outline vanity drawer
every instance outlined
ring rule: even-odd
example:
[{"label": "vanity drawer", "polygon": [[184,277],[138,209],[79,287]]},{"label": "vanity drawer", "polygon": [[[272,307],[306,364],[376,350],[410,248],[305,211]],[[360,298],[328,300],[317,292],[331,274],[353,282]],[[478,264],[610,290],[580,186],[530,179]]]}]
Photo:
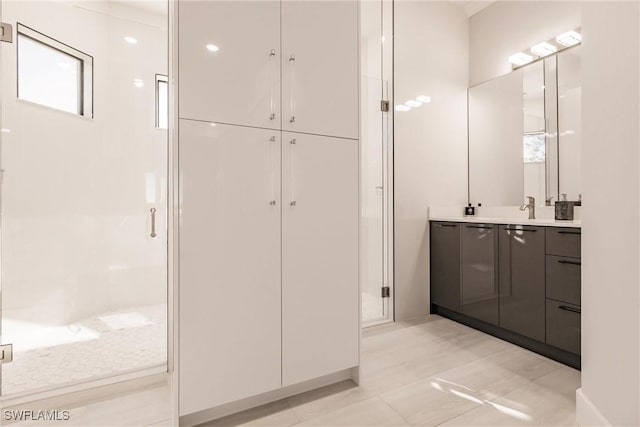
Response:
[{"label": "vanity drawer", "polygon": [[566,257],[581,258],[581,230],[577,228],[567,228],[547,227],[546,234],[546,253],[549,255],[564,256]]},{"label": "vanity drawer", "polygon": [[546,255],[546,296],[555,300],[561,301],[577,305],[581,304],[581,262],[579,258],[572,258]]},{"label": "vanity drawer", "polygon": [[546,304],[546,344],[571,352],[575,354],[580,354],[581,348],[581,310],[580,306],[547,299]]}]

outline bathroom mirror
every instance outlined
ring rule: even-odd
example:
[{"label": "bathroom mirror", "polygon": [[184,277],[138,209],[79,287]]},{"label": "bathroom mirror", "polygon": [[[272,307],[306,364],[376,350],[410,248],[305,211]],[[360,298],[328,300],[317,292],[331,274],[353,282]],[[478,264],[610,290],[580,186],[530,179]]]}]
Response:
[{"label": "bathroom mirror", "polygon": [[526,196],[535,196],[537,205],[553,204],[559,194],[566,193],[569,200],[578,200],[580,196],[580,114],[581,94],[580,71],[580,48],[576,47],[518,69],[508,74],[470,88],[468,92],[469,160],[469,202],[475,205],[490,206],[512,206],[522,204]]}]

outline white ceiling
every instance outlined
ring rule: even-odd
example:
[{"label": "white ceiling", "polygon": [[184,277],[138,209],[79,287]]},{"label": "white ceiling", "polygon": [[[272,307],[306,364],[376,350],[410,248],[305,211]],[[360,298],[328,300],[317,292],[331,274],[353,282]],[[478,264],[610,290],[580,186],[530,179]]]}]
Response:
[{"label": "white ceiling", "polygon": [[455,0],[455,4],[456,3],[463,8],[468,17],[470,17],[479,12],[491,4],[495,2],[495,0],[488,1],[486,0],[459,1]]}]

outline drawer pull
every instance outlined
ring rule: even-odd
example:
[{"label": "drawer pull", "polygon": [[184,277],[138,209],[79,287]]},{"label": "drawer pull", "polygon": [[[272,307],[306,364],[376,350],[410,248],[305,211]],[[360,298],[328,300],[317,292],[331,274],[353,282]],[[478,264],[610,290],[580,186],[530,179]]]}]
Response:
[{"label": "drawer pull", "polygon": [[456,227],[456,225],[454,224],[436,224],[436,226],[441,227]]},{"label": "drawer pull", "polygon": [[478,225],[466,225],[467,228],[487,229],[491,230],[494,228],[490,226]]},{"label": "drawer pull", "polygon": [[525,232],[536,232],[539,230],[533,229],[527,229],[521,228],[523,229],[513,228],[506,228],[506,230],[514,231]]},{"label": "drawer pull", "polygon": [[561,259],[561,260],[556,261],[561,264],[565,264],[576,265],[580,266],[581,264],[581,262],[580,261],[576,261],[568,260]]},{"label": "drawer pull", "polygon": [[579,314],[581,314],[581,310],[580,308],[576,308],[569,306],[563,305],[561,305],[557,307],[561,310],[567,311]]},{"label": "drawer pull", "polygon": [[558,234],[564,234],[575,235],[579,235],[582,233],[579,231],[558,231]]}]

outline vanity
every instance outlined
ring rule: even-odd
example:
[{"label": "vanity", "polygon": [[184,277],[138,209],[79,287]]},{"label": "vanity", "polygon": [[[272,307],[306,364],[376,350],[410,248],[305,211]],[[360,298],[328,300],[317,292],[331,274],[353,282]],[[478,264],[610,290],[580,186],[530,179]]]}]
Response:
[{"label": "vanity", "polygon": [[581,256],[580,252],[581,230],[578,222],[559,222],[551,220],[509,220],[460,217],[462,218],[432,218],[430,222],[431,312],[467,325],[526,348],[580,370],[580,286]]},{"label": "vanity", "polygon": [[[510,73],[468,89],[468,151],[469,159],[468,210],[476,215],[462,216],[462,206],[449,211],[429,209],[430,263],[430,311],[498,337],[578,369],[581,365],[581,221],[555,221],[554,202],[560,199],[573,201],[572,205],[581,206],[580,171],[580,109],[581,101],[580,46],[575,46],[517,68]],[[540,219],[535,219],[535,212],[541,212]]]}]

